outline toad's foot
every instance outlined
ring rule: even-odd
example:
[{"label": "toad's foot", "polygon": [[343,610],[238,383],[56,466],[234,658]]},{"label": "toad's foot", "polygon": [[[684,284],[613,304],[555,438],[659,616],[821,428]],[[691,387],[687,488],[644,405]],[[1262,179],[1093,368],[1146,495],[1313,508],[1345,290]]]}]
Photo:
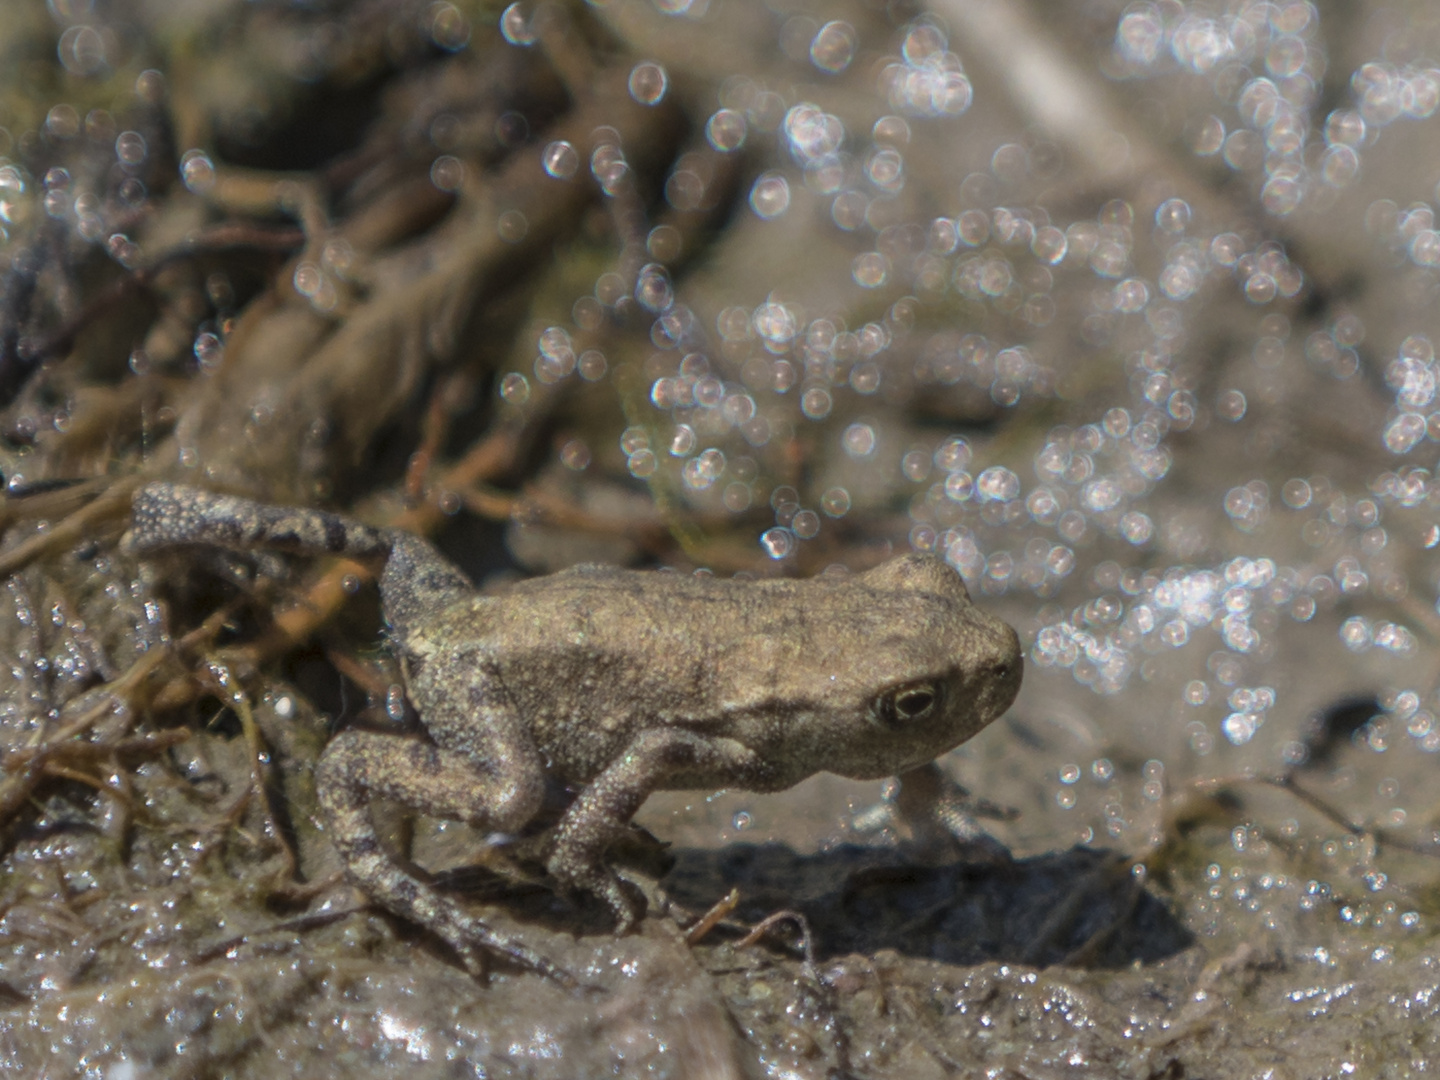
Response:
[{"label": "toad's foot", "polygon": [[552,856],[546,868],[562,890],[569,894],[585,894],[595,897],[608,907],[613,917],[615,933],[621,935],[631,932],[644,915],[646,906],[643,893],[602,864],[583,869],[569,863],[561,856]]},{"label": "toad's foot", "polygon": [[968,791],[947,776],[939,766],[932,762],[899,776],[900,787],[891,804],[894,815],[909,829],[910,845],[926,857],[945,858],[957,857],[997,865],[1011,865],[1014,859],[1008,849],[982,829],[977,819],[981,816],[1010,820],[1015,813],[972,798]]},{"label": "toad's foot", "polygon": [[426,888],[415,900],[409,907],[414,911],[416,920],[445,941],[457,955],[471,975],[482,981],[487,981],[490,959],[497,958],[516,967],[553,980],[572,990],[581,985],[574,975],[512,936],[499,931],[460,908],[457,904],[435,894]]}]

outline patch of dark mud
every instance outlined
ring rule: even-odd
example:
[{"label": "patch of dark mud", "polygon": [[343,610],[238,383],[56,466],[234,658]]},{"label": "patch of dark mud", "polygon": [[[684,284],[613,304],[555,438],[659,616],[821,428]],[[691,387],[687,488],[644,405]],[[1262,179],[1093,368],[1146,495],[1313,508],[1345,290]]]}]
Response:
[{"label": "patch of dark mud", "polygon": [[898,850],[849,844],[807,855],[780,844],[735,844],[719,850],[686,848],[675,851],[675,866],[663,883],[674,901],[702,911],[735,886],[742,896],[734,917],[751,924],[778,910],[792,909],[806,916],[818,958],[888,949],[907,956],[964,965],[992,962],[1113,968],[1162,960],[1188,948],[1194,940],[1163,899],[1144,885],[1121,854],[1082,846],[1003,864],[958,861],[937,866],[907,862]]}]

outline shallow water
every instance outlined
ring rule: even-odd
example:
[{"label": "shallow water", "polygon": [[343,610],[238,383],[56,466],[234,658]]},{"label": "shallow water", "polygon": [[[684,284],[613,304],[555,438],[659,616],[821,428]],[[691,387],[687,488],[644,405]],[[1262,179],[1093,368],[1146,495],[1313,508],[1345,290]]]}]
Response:
[{"label": "shallow water", "polygon": [[[92,711],[77,749],[41,779],[12,757],[0,940],[0,1057],[33,1075],[310,1075],[340,1059],[351,1075],[1051,1075],[1413,1076],[1434,1069],[1439,855],[1436,449],[1440,20],[1424,3],[996,4],[957,0],[888,8],[621,0],[578,8],[410,3],[361,15],[234,4],[60,4],[0,14],[7,78],[0,103],[5,515],[8,584],[0,635],[14,678],[0,689],[0,739],[19,751]],[[1018,856],[1014,869],[917,865],[891,844],[880,786],[819,777],[779,796],[657,794],[638,818],[676,857],[661,891],[688,916],[739,886],[742,923],[793,908],[811,927],[814,963],[719,932],[688,949],[663,918],[620,942],[543,891],[501,905],[497,920],[528,916],[539,947],[609,990],[591,1000],[509,973],[481,991],[436,946],[336,890],[283,902],[270,895],[289,835],[308,881],[336,869],[315,821],[308,771],[332,721],[406,722],[363,614],[298,650],[263,632],[275,613],[263,593],[191,651],[124,682],[159,647],[249,591],[251,568],[227,561],[142,567],[112,553],[126,499],[63,532],[98,490],[31,492],[34,481],[127,478],[144,470],[282,498],[409,513],[478,576],[599,559],[756,574],[859,570],[908,547],[942,554],[1024,639],[1027,681],[1010,714],[945,760],[961,784],[1019,815],[986,826]],[[323,607],[364,589],[355,575],[291,580],[274,616],[310,641]],[[470,862],[480,838],[422,823],[412,844],[426,867]],[[244,713],[251,703],[277,776],[267,805],[251,798]],[[493,460],[463,456],[481,433],[498,431]],[[38,563],[18,552],[60,527]]]}]

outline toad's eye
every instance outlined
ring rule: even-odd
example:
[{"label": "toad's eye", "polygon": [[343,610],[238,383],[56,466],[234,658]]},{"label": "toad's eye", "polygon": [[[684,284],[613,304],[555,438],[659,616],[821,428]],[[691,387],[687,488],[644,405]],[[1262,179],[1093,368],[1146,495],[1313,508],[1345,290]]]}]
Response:
[{"label": "toad's eye", "polygon": [[889,692],[876,701],[876,713],[881,724],[886,727],[897,728],[908,725],[929,715],[934,711],[941,697],[941,688],[939,684],[923,683],[906,686]]}]

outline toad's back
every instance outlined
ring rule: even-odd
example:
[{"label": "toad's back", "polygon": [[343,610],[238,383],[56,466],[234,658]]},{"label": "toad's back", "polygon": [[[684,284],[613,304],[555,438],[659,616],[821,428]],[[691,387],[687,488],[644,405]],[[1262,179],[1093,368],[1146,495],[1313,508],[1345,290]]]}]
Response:
[{"label": "toad's back", "polygon": [[556,771],[569,780],[587,780],[644,727],[671,726],[737,738],[772,762],[777,787],[823,768],[844,767],[834,744],[885,687],[928,678],[954,678],[971,700],[957,703],[973,720],[962,739],[987,722],[1004,687],[986,688],[995,666],[1017,656],[1010,627],[972,606],[957,573],[932,559],[896,560],[919,572],[920,583],[896,573],[894,562],[867,574],[802,580],[741,581],[586,566],[522,583],[500,597],[467,597],[419,626],[406,643],[421,668],[492,669]]}]

